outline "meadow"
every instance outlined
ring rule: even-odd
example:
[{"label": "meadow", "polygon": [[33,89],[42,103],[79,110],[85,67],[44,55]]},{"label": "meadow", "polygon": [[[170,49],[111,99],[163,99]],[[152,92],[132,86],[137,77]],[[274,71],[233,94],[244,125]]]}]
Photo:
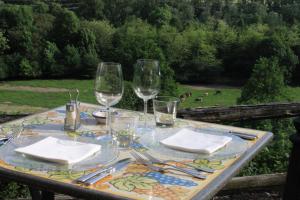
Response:
[{"label": "meadow", "polygon": [[[69,97],[67,93],[68,89],[78,88],[80,91],[79,101],[97,104],[93,91],[93,80],[25,80],[21,81],[8,81],[0,83],[0,112],[4,113],[11,112],[22,112],[22,109],[17,109],[18,107],[23,106],[33,108],[25,111],[28,112],[35,112],[39,110],[35,108],[46,109],[53,108],[64,104],[68,101]],[[192,92],[192,96],[187,98],[180,104],[180,108],[193,108],[198,107],[221,106],[228,106],[235,105],[237,99],[241,93],[241,88],[200,88],[183,85],[179,85],[178,90],[179,90],[178,95],[188,92]],[[287,94],[292,101],[300,101],[300,87],[289,87],[287,90]],[[200,97],[202,101],[199,101]]]}]

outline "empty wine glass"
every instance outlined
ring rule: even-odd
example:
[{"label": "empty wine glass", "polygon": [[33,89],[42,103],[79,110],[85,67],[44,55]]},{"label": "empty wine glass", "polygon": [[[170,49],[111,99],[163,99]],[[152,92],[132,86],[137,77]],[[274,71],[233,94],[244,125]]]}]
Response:
[{"label": "empty wine glass", "polygon": [[134,66],[133,87],[135,92],[138,97],[143,99],[144,101],[144,114],[145,126],[146,128],[146,124],[147,104],[148,100],[153,98],[158,94],[160,86],[160,72],[159,63],[157,60],[147,59],[139,59]]},{"label": "empty wine glass", "polygon": [[97,102],[106,107],[107,111],[107,117],[106,124],[108,129],[108,133],[112,136],[111,127],[111,117],[110,106],[112,106],[116,104],[121,100],[123,93],[124,89],[123,80],[123,76],[121,66],[122,65],[118,63],[108,62],[101,62],[98,66],[98,67],[95,80],[95,89],[94,89]]}]

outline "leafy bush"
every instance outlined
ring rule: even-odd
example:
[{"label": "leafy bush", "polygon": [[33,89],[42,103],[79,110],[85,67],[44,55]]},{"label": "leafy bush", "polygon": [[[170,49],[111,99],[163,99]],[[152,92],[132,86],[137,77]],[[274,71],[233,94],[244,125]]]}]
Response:
[{"label": "leafy bush", "polygon": [[38,67],[37,63],[33,62],[30,63],[30,61],[26,59],[22,59],[20,63],[19,68],[20,76],[26,78],[34,78],[39,76],[40,72],[38,68]]},{"label": "leafy bush", "polygon": [[[263,150],[242,172],[243,175],[250,175],[264,173],[270,173],[287,171],[286,170],[288,162],[288,157],[291,146],[289,139],[289,135],[294,132],[294,128],[291,122],[288,118],[287,120],[266,120],[255,122],[242,123],[238,125],[255,129],[270,131],[274,133],[274,139],[268,147]],[[286,87],[284,81],[284,74],[277,58],[272,57],[268,59],[264,58],[259,59],[253,70],[251,77],[247,82],[242,91],[241,96],[237,102],[241,104],[251,104],[268,103],[278,101],[287,100],[285,93]]]},{"label": "leafy bush", "polygon": [[274,134],[274,138],[269,145],[262,150],[241,172],[241,175],[246,175],[246,176],[258,174],[269,174],[279,172],[286,172],[287,170],[290,152],[292,146],[289,137],[295,130],[291,119],[286,119],[282,120],[263,120],[259,122],[237,124],[240,126],[256,129],[268,131],[272,132]]},{"label": "leafy bush", "polygon": [[3,57],[0,57],[0,80],[3,79],[5,79],[9,77],[8,67],[6,63],[7,62],[5,62]]},{"label": "leafy bush", "polygon": [[127,109],[134,110],[138,110],[143,107],[143,103],[142,99],[138,98],[134,91],[130,82],[125,81],[124,84],[124,92],[123,96],[121,100],[117,105],[117,107]]},{"label": "leafy bush", "polygon": [[244,87],[242,91],[241,96],[238,100],[238,103],[250,104],[263,103],[273,102],[278,101],[285,97],[285,89],[284,76],[280,66],[279,67],[278,59],[273,57],[269,59],[265,58],[259,59],[257,63],[253,69],[252,75]]},{"label": "leafy bush", "polygon": [[15,183],[16,182],[2,182],[1,180],[0,185],[1,188],[0,193],[1,199],[13,199],[24,198],[28,198],[29,196],[29,191],[27,186]]}]

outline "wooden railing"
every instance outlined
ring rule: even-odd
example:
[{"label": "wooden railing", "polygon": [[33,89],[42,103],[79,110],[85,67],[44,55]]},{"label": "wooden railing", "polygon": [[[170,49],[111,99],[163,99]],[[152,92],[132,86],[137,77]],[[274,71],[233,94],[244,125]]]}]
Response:
[{"label": "wooden railing", "polygon": [[180,118],[195,120],[210,122],[231,122],[251,120],[257,120],[277,118],[283,118],[300,116],[300,103],[269,103],[271,104],[247,105],[241,105],[226,107],[217,107],[199,108],[187,109],[179,110],[177,116]]}]

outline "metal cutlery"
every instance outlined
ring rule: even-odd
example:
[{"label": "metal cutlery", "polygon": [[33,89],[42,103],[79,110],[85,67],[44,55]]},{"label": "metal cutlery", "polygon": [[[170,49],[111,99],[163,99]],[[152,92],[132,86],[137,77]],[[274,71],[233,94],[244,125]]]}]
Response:
[{"label": "metal cutlery", "polygon": [[206,128],[200,128],[197,130],[206,130],[212,132],[228,133],[236,136],[246,140],[254,140],[258,138],[259,137],[255,134],[246,133],[237,131],[233,131],[223,128],[218,128],[208,127]]},{"label": "metal cutlery", "polygon": [[[97,176],[98,177],[107,172],[110,172],[114,168],[120,164],[124,163],[128,164],[130,162],[130,158],[125,158],[107,166],[96,171],[82,176],[75,180],[75,182],[80,183],[84,183],[90,179]],[[99,181],[101,179],[100,177]]]},{"label": "metal cutlery", "polygon": [[214,173],[215,171],[214,169],[203,167],[198,167],[190,164],[177,161],[173,160],[161,160],[154,157],[148,153],[146,152],[139,152],[147,158],[153,163],[161,164],[163,165],[167,165],[175,168],[178,166],[167,163],[169,162],[173,162],[181,164],[187,166],[192,167],[192,168],[197,170],[200,171],[210,173]]},{"label": "metal cutlery", "polygon": [[163,172],[167,171],[168,170],[178,171],[192,176],[196,178],[202,179],[206,179],[207,177],[204,175],[191,170],[186,169],[178,167],[174,168],[175,167],[167,167],[163,168],[163,167],[154,166],[152,162],[148,160],[146,160],[139,155],[139,154],[135,152],[131,152],[131,154],[136,160],[138,162],[146,166],[150,169],[154,171]]},{"label": "metal cutlery", "polygon": [[234,135],[246,140],[254,140],[258,138],[258,136],[253,134],[244,133],[233,131],[229,131],[230,134]]},{"label": "metal cutlery", "polygon": [[6,137],[0,138],[0,145],[3,145],[7,143],[15,137],[13,136],[15,135],[11,134],[7,136]]},{"label": "metal cutlery", "polygon": [[115,173],[115,172],[119,171],[130,163],[130,159],[123,159],[123,161],[121,162],[117,162],[113,167],[108,170],[97,175],[92,177],[92,178],[89,179],[84,182],[85,185],[91,185],[104,178],[111,174]]}]

